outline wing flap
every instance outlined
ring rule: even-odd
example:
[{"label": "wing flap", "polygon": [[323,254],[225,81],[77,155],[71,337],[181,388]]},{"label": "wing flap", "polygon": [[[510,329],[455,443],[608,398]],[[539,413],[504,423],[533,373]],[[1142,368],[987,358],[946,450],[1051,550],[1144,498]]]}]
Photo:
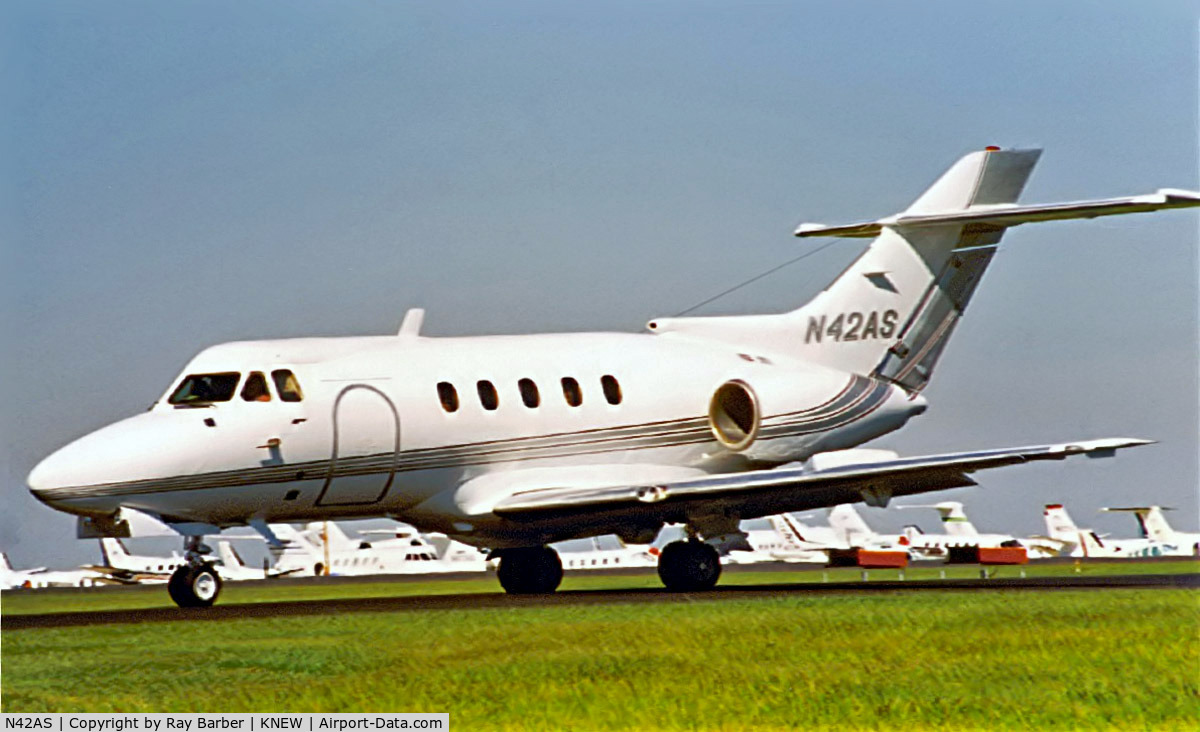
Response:
[{"label": "wing flap", "polygon": [[976,484],[967,474],[975,471],[1040,460],[1060,460],[1072,455],[1107,456],[1122,448],[1148,444],[1152,441],[1124,438],[1114,438],[1079,442],[884,460],[812,470],[808,465],[726,474],[647,485],[621,485],[593,488],[554,487],[518,492],[496,503],[492,512],[507,519],[528,520],[610,511],[674,515],[688,504],[728,505],[744,518],[866,500],[870,502],[874,493],[884,502],[891,496],[908,495]]}]

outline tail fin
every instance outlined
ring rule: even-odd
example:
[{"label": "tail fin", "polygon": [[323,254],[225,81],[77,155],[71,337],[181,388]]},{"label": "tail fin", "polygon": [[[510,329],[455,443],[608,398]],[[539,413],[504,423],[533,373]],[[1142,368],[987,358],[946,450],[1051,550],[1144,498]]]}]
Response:
[{"label": "tail fin", "polygon": [[842,226],[803,224],[795,232],[797,236],[876,237],[864,253],[809,304],[785,314],[734,317],[655,319],[648,327],[659,334],[675,332],[786,353],[810,362],[891,381],[912,392],[920,392],[927,384],[955,326],[965,310],[1006,229],[1024,223],[1100,216],[1200,205],[1200,193],[1163,189],[1153,194],[1123,198],[1035,205],[1015,205],[1042,151],[989,148],[961,158],[904,212],[874,221]]},{"label": "tail fin", "polygon": [[1071,518],[1063,505],[1059,504],[1047,504],[1044,509],[1044,517],[1048,536],[1055,539],[1074,542],[1078,542],[1080,530]]},{"label": "tail fin", "polygon": [[1171,510],[1158,506],[1148,506],[1144,507],[1106,507],[1101,510],[1108,512],[1133,512],[1138,520],[1142,536],[1158,542],[1174,543],[1176,539],[1176,533],[1166,520],[1164,510]]},{"label": "tail fin", "polygon": [[335,521],[325,521],[321,522],[311,522],[307,524],[304,533],[315,545],[322,548],[326,541],[332,551],[346,551],[353,550],[356,546]]},{"label": "tail fin", "polygon": [[801,526],[794,518],[787,514],[778,514],[770,517],[771,524],[775,531],[793,548],[800,548],[806,543]]},{"label": "tail fin", "polygon": [[858,513],[851,504],[840,504],[829,509],[828,516],[829,522],[844,543],[852,547],[858,547],[866,545],[876,534]]},{"label": "tail fin", "polygon": [[10,572],[14,571],[10,561],[6,553],[0,551],[0,569],[6,572]]},{"label": "tail fin", "polygon": [[938,511],[946,534],[954,536],[975,536],[979,533],[967,517],[962,503],[954,501],[946,501],[931,505],[914,505],[897,506],[904,509],[919,508],[930,508]]},{"label": "tail fin", "polygon": [[[1004,232],[1003,227],[949,224],[915,229],[893,226],[883,227],[869,249],[812,302],[790,314],[804,330],[804,357],[845,370],[882,377],[915,392],[925,387],[942,352],[994,254]],[[958,161],[901,215],[963,212],[976,207],[1015,203],[1042,151],[1038,150],[988,150],[969,154]]]},{"label": "tail fin", "polygon": [[228,541],[219,541],[218,546],[219,558],[225,567],[233,568],[238,567],[246,567],[245,563]]},{"label": "tail fin", "polygon": [[125,560],[129,558],[129,554],[121,541],[116,538],[101,538],[100,540],[102,559],[103,564],[108,567],[121,568],[122,564],[126,564]]}]

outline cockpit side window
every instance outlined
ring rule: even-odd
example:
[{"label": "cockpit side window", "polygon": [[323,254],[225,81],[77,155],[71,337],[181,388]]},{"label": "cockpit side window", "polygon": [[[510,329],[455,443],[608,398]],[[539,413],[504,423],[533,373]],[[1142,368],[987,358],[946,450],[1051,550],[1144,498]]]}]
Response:
[{"label": "cockpit side window", "polygon": [[279,369],[272,371],[272,378],[275,384],[280,399],[285,402],[300,402],[303,398],[303,394],[298,381],[292,371],[287,369]]},{"label": "cockpit side window", "polygon": [[188,375],[181,383],[168,399],[168,403],[175,405],[199,404],[215,402],[225,402],[232,399],[241,376],[239,372],[224,372],[220,373]]},{"label": "cockpit side window", "polygon": [[241,398],[245,401],[270,402],[271,397],[265,377],[262,373],[257,371],[250,373],[241,391]]}]

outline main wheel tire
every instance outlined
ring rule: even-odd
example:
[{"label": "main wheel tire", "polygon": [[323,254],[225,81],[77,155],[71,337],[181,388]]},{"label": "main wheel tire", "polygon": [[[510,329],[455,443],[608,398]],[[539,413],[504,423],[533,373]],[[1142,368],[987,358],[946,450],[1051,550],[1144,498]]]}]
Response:
[{"label": "main wheel tire", "polygon": [[510,594],[542,594],[554,592],[562,581],[563,573],[561,561],[556,551],[547,546],[505,550],[501,555],[497,575],[503,589]]},{"label": "main wheel tire", "polygon": [[212,565],[207,563],[199,565],[182,565],[173,572],[168,582],[168,593],[173,601],[181,608],[189,608],[208,607],[214,604],[221,591],[222,583],[220,576]]},{"label": "main wheel tire", "polygon": [[720,576],[721,571],[720,558],[715,548],[706,543],[694,539],[687,541],[678,541],[668,544],[661,552],[658,564],[658,574],[665,587],[672,591],[704,591],[714,587]]}]

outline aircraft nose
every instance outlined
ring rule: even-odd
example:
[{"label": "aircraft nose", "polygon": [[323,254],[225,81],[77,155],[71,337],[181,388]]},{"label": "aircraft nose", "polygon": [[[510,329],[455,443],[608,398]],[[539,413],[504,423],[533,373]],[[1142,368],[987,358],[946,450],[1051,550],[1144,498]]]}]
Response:
[{"label": "aircraft nose", "polygon": [[56,507],[61,504],[62,493],[71,487],[85,485],[91,482],[86,475],[86,457],[78,446],[80,440],[67,445],[52,453],[36,465],[26,478],[26,483],[33,496],[44,503]]},{"label": "aircraft nose", "polygon": [[154,456],[167,451],[168,445],[163,442],[174,436],[169,428],[148,414],[120,421],[84,436],[66,445],[49,455],[33,468],[25,480],[30,492],[41,501],[57,507],[64,500],[75,496],[81,488],[102,484],[118,483],[150,476],[156,462]]},{"label": "aircraft nose", "polygon": [[40,498],[42,494],[64,485],[63,478],[63,466],[64,462],[59,456],[62,450],[53,453],[38,463],[27,476],[26,483],[31,493]]}]

